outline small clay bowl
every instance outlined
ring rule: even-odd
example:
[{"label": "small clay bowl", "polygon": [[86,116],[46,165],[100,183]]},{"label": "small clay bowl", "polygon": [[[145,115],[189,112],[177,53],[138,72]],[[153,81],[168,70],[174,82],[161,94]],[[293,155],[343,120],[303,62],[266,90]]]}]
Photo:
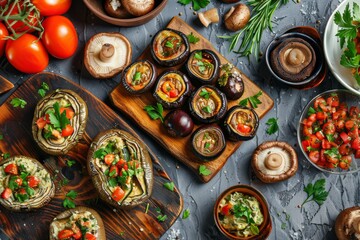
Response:
[{"label": "small clay bowl", "polygon": [[119,26],[128,27],[138,26],[146,23],[155,17],[163,10],[166,5],[168,1],[169,0],[155,0],[155,6],[153,10],[148,13],[144,15],[139,17],[125,18],[116,18],[108,15],[105,11],[103,5],[103,1],[95,0],[83,0],[84,3],[89,9],[92,12],[99,18],[108,23]]},{"label": "small clay bowl", "polygon": [[[325,78],[327,70],[326,64],[325,64],[320,35],[318,34],[317,30],[311,27],[304,26],[290,29],[280,36],[276,38],[268,45],[265,56],[266,63],[269,70],[273,77],[279,81],[295,88],[302,89],[307,89],[315,87],[319,85]],[[313,47],[316,56],[316,60],[314,68],[310,75],[306,78],[300,81],[291,81],[284,79],[278,75],[272,66],[271,61],[271,54],[274,49],[280,44],[284,41],[290,38],[299,38],[303,40]]]},{"label": "small clay bowl", "polygon": [[[264,196],[256,189],[250,185],[240,184],[241,185],[236,185],[229,188],[222,192],[218,198],[214,206],[214,217],[216,225],[220,232],[229,239],[240,240],[258,240],[267,239],[271,232],[272,228],[272,223],[270,214],[268,204]],[[235,192],[240,192],[246,195],[253,196],[256,198],[259,203],[261,211],[263,215],[264,219],[262,223],[259,227],[259,234],[247,237],[235,236],[230,233],[221,225],[219,217],[219,211],[218,207],[222,199],[228,195]]]}]

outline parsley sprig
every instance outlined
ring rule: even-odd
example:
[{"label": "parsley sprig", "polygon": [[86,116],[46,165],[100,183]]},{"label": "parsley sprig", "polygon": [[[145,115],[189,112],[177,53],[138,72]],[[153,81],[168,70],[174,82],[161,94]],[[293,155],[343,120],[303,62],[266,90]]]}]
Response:
[{"label": "parsley sprig", "polygon": [[154,120],[160,119],[162,123],[163,121],[164,123],[163,110],[163,106],[159,103],[158,102],[155,106],[149,105],[145,106],[144,109],[153,121]]},{"label": "parsley sprig", "polygon": [[59,130],[65,129],[68,124],[70,124],[70,122],[68,118],[66,116],[66,111],[62,111],[64,112],[60,113],[60,107],[59,102],[57,102],[53,104],[54,112],[50,112],[48,113],[49,115],[50,122],[54,127],[55,128]]},{"label": "parsley sprig", "polygon": [[279,127],[277,121],[279,119],[275,118],[270,118],[266,123],[267,126],[268,124],[268,128],[266,129],[266,133],[270,135],[271,135],[275,133],[279,130]]},{"label": "parsley sprig", "polygon": [[190,43],[195,44],[200,41],[200,38],[196,37],[192,32],[186,36],[188,37],[187,38]]},{"label": "parsley sprig", "polygon": [[166,184],[165,182],[163,186],[170,191],[174,191],[174,186],[175,188],[174,182],[166,182]]},{"label": "parsley sprig", "polygon": [[43,82],[42,82],[41,86],[38,90],[38,94],[42,97],[43,97],[47,94],[46,93],[49,89],[49,87],[47,83]]},{"label": "parsley sprig", "polygon": [[14,108],[18,107],[22,108],[26,108],[25,107],[27,103],[24,99],[18,98],[13,98],[10,103]]},{"label": "parsley sprig", "polygon": [[205,176],[207,176],[211,174],[212,172],[204,165],[200,165],[199,168],[199,174]]},{"label": "parsley sprig", "polygon": [[234,205],[233,212],[234,210],[234,216],[238,218],[245,217],[248,224],[250,224],[250,228],[251,232],[255,235],[257,235],[259,234],[259,230],[255,223],[254,219],[252,215],[252,211],[249,207],[244,204],[240,204],[242,203]]},{"label": "parsley sprig", "polygon": [[249,102],[251,106],[253,108],[257,108],[259,104],[263,103],[259,100],[259,98],[262,94],[262,91],[259,91],[258,93],[254,95],[244,99],[239,102],[239,105],[242,106],[247,106]]},{"label": "parsley sprig", "polygon": [[63,207],[66,208],[75,208],[76,206],[74,201],[76,198],[78,194],[76,191],[72,190],[70,190],[66,195],[66,197],[63,202]]},{"label": "parsley sprig", "polygon": [[304,204],[311,201],[315,201],[318,205],[322,205],[325,200],[326,200],[329,193],[325,189],[325,179],[318,179],[314,184],[310,183],[304,188],[304,191],[309,195],[301,205],[301,209],[302,208]]},{"label": "parsley sprig", "polygon": [[201,8],[205,8],[210,2],[210,0],[178,0],[178,4],[179,3],[183,5],[186,5],[192,2],[193,9],[196,11],[200,10]]}]

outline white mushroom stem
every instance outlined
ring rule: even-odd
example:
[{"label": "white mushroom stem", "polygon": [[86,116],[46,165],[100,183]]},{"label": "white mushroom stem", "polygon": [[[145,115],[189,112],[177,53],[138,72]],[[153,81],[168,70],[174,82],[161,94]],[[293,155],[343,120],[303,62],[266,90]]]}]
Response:
[{"label": "white mushroom stem", "polygon": [[112,44],[106,43],[104,45],[103,43],[101,50],[99,54],[99,57],[102,62],[109,62],[111,61],[113,56],[114,56],[115,50],[114,46]]},{"label": "white mushroom stem", "polygon": [[264,163],[266,168],[271,169],[269,170],[274,170],[278,169],[282,166],[283,162],[283,158],[280,154],[276,153],[271,153],[265,158],[265,162]]},{"label": "white mushroom stem", "polygon": [[210,23],[215,23],[219,22],[219,16],[217,8],[213,8],[209,10],[204,12],[199,13],[198,16],[202,24],[206,27],[208,27]]}]

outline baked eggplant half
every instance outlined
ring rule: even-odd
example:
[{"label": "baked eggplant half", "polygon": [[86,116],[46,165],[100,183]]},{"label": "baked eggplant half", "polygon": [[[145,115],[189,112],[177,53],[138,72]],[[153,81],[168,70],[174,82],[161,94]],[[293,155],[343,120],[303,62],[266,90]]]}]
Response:
[{"label": "baked eggplant half", "polygon": [[203,49],[201,50],[194,50],[190,55],[185,66],[189,77],[193,80],[196,81],[197,85],[214,84],[219,75],[219,65],[220,61],[216,54],[212,51],[207,49]]},{"label": "baked eggplant half", "polygon": [[58,89],[50,93],[40,100],[36,106],[33,119],[32,130],[33,138],[41,149],[45,152],[52,155],[59,155],[66,154],[71,148],[75,146],[84,133],[88,116],[88,111],[87,106],[83,99],[77,94],[70,90]]},{"label": "baked eggplant half", "polygon": [[191,97],[189,103],[189,107],[191,115],[199,122],[204,123],[211,123],[219,120],[226,114],[227,106],[227,100],[225,94],[219,91],[216,87],[209,85],[204,85],[194,92]]},{"label": "baked eggplant half", "polygon": [[66,210],[58,215],[54,218],[50,225],[50,240],[77,239],[106,240],[105,230],[103,222],[99,214],[94,210],[90,208],[83,206],[79,206],[72,209]]},{"label": "baked eggplant half", "polygon": [[171,70],[165,72],[158,77],[157,84],[153,93],[153,95],[157,102],[162,103],[163,107],[168,109],[177,108],[183,105],[185,101],[191,93],[192,86],[186,75],[179,71],[175,70]]},{"label": "baked eggplant half", "polygon": [[54,197],[55,191],[55,185],[51,179],[50,174],[43,166],[41,163],[34,159],[29,157],[18,155],[1,161],[0,166],[0,191],[1,193],[0,204],[11,211],[28,211],[40,208],[47,204]]},{"label": "baked eggplant half", "polygon": [[223,126],[224,128],[224,132],[227,138],[232,141],[244,141],[252,139],[256,134],[259,124],[259,119],[257,113],[251,108],[244,107],[240,106],[234,106],[229,109],[225,117]]},{"label": "baked eggplant half", "polygon": [[182,32],[166,28],[168,29],[161,30],[157,32],[152,41],[151,48],[151,54],[154,60],[160,65],[169,67],[177,65],[185,61],[189,55],[190,49],[189,43],[186,36]]},{"label": "baked eggplant half", "polygon": [[243,95],[244,91],[244,83],[241,75],[232,64],[228,63],[221,66],[220,76],[217,81],[217,86],[221,92],[225,93],[225,94],[228,99],[235,100],[239,98]]},{"label": "baked eggplant half", "polygon": [[193,151],[197,157],[204,161],[209,161],[214,159],[221,155],[224,150],[226,146],[226,143],[224,135],[220,127],[216,125],[206,125],[199,128],[192,134],[191,139],[191,143]]},{"label": "baked eggplant half", "polygon": [[125,89],[129,92],[133,94],[140,94],[150,89],[153,85],[157,76],[155,67],[150,61],[146,60],[141,60],[133,63],[127,67],[125,69],[122,74],[121,81]]},{"label": "baked eggplant half", "polygon": [[117,129],[114,129],[99,133],[92,143],[88,155],[88,170],[97,191],[102,199],[110,205],[119,208],[130,208],[140,204],[147,200],[151,195],[153,184],[153,177],[152,160],[144,144],[127,132]]}]

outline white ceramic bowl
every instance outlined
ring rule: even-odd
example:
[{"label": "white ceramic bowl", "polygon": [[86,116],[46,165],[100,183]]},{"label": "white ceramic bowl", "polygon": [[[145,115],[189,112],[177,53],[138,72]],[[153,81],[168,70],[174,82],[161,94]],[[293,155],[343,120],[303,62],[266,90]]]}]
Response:
[{"label": "white ceramic bowl", "polygon": [[324,34],[324,38],[323,42],[325,58],[327,62],[330,69],[337,80],[345,87],[354,93],[360,95],[360,87],[353,76],[350,68],[346,68],[340,65],[340,58],[343,53],[343,49],[340,48],[339,38],[336,35],[338,31],[338,26],[334,22],[334,17],[336,12],[338,11],[342,14],[347,4],[349,3],[352,12],[352,6],[355,1],[359,4],[359,0],[344,0],[335,10],[330,17],[327,23]]}]

